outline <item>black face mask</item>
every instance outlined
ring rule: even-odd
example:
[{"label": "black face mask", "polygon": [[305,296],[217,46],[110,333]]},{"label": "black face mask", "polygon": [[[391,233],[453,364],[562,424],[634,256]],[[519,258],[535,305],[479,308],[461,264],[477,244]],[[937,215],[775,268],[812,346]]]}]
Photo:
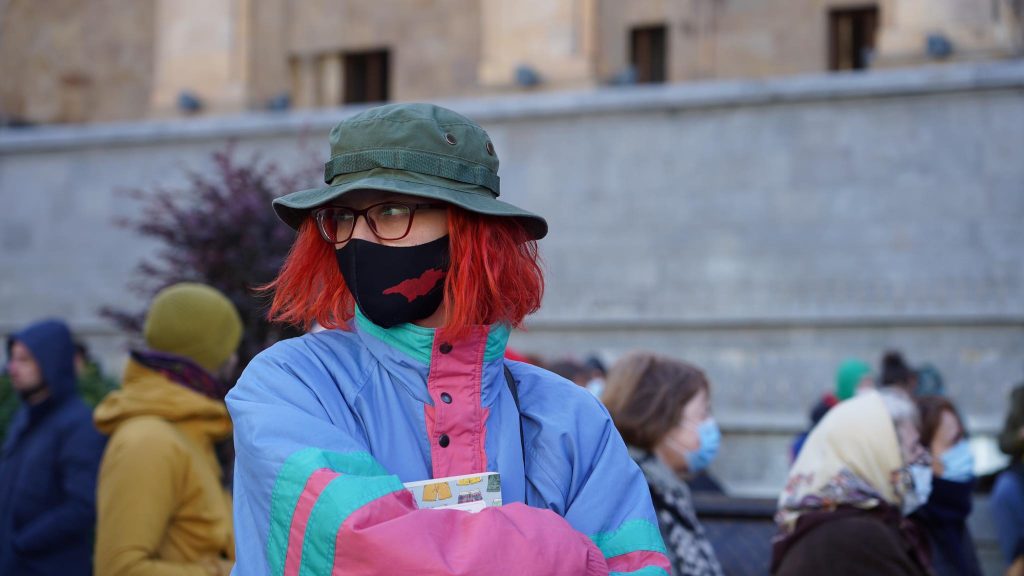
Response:
[{"label": "black face mask", "polygon": [[444,281],[449,266],[449,237],[444,236],[436,240],[416,246],[406,247],[387,246],[359,239],[352,239],[342,248],[335,252],[340,271],[360,310],[372,322],[385,328],[426,318],[435,312],[442,302]]}]

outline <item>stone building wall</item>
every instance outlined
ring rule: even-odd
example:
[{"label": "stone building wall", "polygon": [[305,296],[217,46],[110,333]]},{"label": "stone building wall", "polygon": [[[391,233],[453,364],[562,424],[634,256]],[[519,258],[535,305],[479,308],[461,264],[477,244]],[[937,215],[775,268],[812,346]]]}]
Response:
[{"label": "stone building wall", "polygon": [[[838,362],[852,355],[874,362],[885,347],[902,348],[912,363],[933,362],[979,438],[993,434],[1001,424],[1009,388],[1024,378],[1024,167],[1019,148],[1024,139],[1024,65],[1002,64],[807,77],[779,80],[622,88],[445,102],[487,127],[501,159],[502,198],[548,217],[552,233],[541,242],[548,282],[544,306],[510,342],[517,349],[550,357],[596,353],[609,362],[630,349],[652,349],[697,362],[712,379],[715,411],[727,435],[715,470],[731,490],[769,495],[785,475],[788,439],[805,426],[808,407],[831,385]],[[119,188],[182,184],[185,168],[209,169],[208,154],[234,139],[241,157],[255,152],[292,166],[307,160],[302,141],[326,157],[326,133],[352,109],[214,119],[0,132],[0,334],[46,315],[63,316],[117,371],[126,341],[96,315],[100,305],[144,306],[127,290],[135,263],[156,248],[111,223],[139,208],[116,193]]]},{"label": "stone building wall", "polygon": [[123,0],[50,0],[43,2],[28,0],[7,0],[0,3],[0,124],[8,118],[37,123],[132,120],[147,117],[149,94],[153,78],[153,41],[156,0],[142,0],[127,2]]},{"label": "stone building wall", "polygon": [[[877,44],[870,67],[903,67],[950,62],[1013,59],[1024,54],[1023,2],[1019,0],[680,0],[202,0],[98,0],[89,2],[0,0],[0,113],[0,119],[43,123],[124,120],[172,116],[229,114],[264,109],[286,97],[295,108],[331,107],[342,103],[346,82],[342,58],[347,53],[386,49],[389,55],[387,99],[408,101],[600,87],[622,78],[630,62],[630,32],[636,26],[665,25],[668,82],[739,78],[767,78],[829,70],[829,10],[873,6],[878,8]],[[942,60],[926,54],[927,38],[937,32],[951,42],[953,53]],[[185,112],[177,106],[183,91],[202,102],[199,112]],[[522,69],[534,73],[533,81],[516,75]]]},{"label": "stone building wall", "polygon": [[313,58],[342,52],[386,48],[391,50],[393,99],[409,101],[455,97],[472,94],[477,86],[476,76],[480,52],[480,9],[478,0],[377,0],[370,2],[336,2],[318,0],[289,3],[287,15],[287,57]]}]

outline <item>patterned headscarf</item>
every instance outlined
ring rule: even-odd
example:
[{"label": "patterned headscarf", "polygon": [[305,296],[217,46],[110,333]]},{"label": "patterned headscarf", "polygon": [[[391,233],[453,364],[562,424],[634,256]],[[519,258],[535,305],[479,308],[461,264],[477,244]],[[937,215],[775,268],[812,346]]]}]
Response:
[{"label": "patterned headscarf", "polygon": [[834,510],[840,506],[849,506],[866,510],[876,507],[882,502],[899,507],[908,484],[899,442],[893,421],[879,393],[871,391],[842,402],[830,411],[812,431],[791,469],[787,483],[779,499],[779,508],[776,518],[783,534],[793,529],[798,518],[804,513]]}]

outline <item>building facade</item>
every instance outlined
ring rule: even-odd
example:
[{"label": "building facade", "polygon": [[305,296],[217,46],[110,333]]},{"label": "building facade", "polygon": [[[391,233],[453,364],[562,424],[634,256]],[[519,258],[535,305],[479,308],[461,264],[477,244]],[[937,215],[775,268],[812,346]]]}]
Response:
[{"label": "building facade", "polygon": [[573,89],[636,83],[673,83],[712,79],[761,78],[839,70],[900,67],[1021,57],[1024,45],[1023,0],[607,0],[99,0],[89,2],[8,0],[0,2],[0,119],[6,124],[113,121],[204,114],[215,115],[267,109],[318,108],[365,102],[426,100]]}]

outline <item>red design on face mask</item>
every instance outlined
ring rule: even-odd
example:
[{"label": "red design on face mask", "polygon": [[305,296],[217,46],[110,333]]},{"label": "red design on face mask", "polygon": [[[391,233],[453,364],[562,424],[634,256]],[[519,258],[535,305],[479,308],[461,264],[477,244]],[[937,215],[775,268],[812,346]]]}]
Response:
[{"label": "red design on face mask", "polygon": [[439,269],[429,269],[417,278],[405,280],[394,286],[383,291],[383,295],[400,294],[406,298],[409,303],[416,299],[429,293],[444,276],[444,272]]}]

